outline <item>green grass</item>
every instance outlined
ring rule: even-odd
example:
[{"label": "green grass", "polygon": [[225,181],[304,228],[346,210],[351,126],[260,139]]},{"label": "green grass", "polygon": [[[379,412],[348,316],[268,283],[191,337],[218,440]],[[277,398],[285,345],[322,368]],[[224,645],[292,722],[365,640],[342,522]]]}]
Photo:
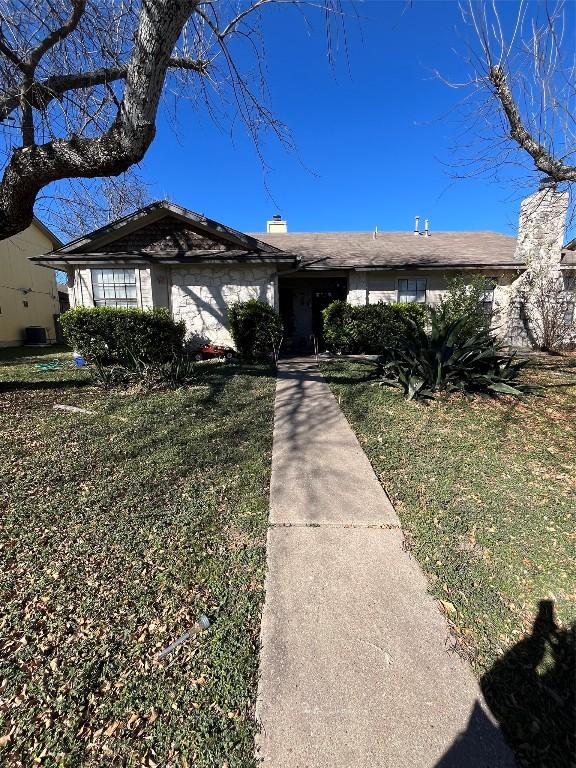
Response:
[{"label": "green grass", "polygon": [[[215,364],[199,365],[198,386],[146,394],[98,390],[90,384],[88,372],[69,366],[46,372],[34,366],[56,359],[70,361],[65,349],[23,356],[20,350],[0,354],[0,421],[3,439],[0,448],[1,555],[0,592],[0,764],[12,766],[225,766],[254,766],[254,706],[260,613],[263,592],[274,385],[273,373],[265,367],[240,368]],[[157,663],[156,654],[190,627],[203,611],[213,621],[210,629]],[[95,415],[54,410],[55,402],[95,410]]]},{"label": "green grass", "polygon": [[[574,679],[574,643],[569,630],[576,620],[576,358],[544,358],[525,376],[544,387],[541,397],[472,399],[454,396],[423,403],[405,401],[398,390],[375,385],[376,364],[366,361],[333,361],[321,366],[383,485],[399,513],[409,547],[427,573],[431,593],[440,600],[461,652],[468,658],[483,681],[486,697],[523,764],[535,767],[564,766],[569,744],[573,747],[570,681]],[[529,634],[541,600],[551,601],[562,630],[550,632],[548,651],[558,662],[547,683],[536,668],[547,663],[536,633]]]}]

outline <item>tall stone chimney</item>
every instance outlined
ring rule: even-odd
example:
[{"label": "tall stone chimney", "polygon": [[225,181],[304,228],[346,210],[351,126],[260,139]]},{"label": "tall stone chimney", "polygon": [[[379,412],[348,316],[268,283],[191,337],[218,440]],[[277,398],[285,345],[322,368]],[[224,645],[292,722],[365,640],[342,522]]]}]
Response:
[{"label": "tall stone chimney", "polygon": [[573,332],[568,314],[572,299],[566,288],[565,277],[560,268],[562,249],[564,242],[566,220],[570,193],[558,191],[553,180],[543,179],[538,191],[525,199],[521,204],[518,235],[515,253],[516,260],[525,264],[527,269],[510,285],[507,304],[503,304],[504,315],[501,319],[501,327],[506,328],[507,342],[516,347],[532,347],[549,350],[556,348],[569,341]]},{"label": "tall stone chimney", "polygon": [[564,241],[566,219],[569,201],[569,193],[557,191],[555,183],[544,178],[538,191],[522,201],[521,206],[515,257],[518,261],[526,263],[529,268],[539,265],[547,264],[552,268],[559,265],[561,257],[561,251]]},{"label": "tall stone chimney", "polygon": [[275,233],[287,233],[288,229],[287,222],[286,220],[282,220],[282,218],[278,213],[272,217],[272,219],[267,221],[267,228],[266,230],[268,234]]}]

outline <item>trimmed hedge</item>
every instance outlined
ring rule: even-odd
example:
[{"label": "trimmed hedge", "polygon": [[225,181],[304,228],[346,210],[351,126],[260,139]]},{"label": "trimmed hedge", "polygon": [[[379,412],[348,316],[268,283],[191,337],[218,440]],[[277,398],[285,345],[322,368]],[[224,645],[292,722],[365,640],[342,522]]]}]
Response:
[{"label": "trimmed hedge", "polygon": [[343,301],[335,301],[323,310],[324,330],[324,340],[330,349],[337,352],[375,354],[386,356],[389,350],[398,346],[400,342],[413,328],[412,323],[423,329],[427,320],[428,311],[426,305],[415,303],[404,303],[386,304],[381,302],[367,305],[351,305]]},{"label": "trimmed hedge", "polygon": [[62,329],[67,341],[72,347],[89,361],[98,361],[131,367],[135,361],[146,364],[162,364],[182,353],[185,333],[185,326],[183,322],[175,322],[167,309],[162,308],[146,310],[108,307],[94,307],[96,308],[77,307],[64,313],[61,318]]},{"label": "trimmed hedge", "polygon": [[283,333],[283,327],[281,319],[275,310],[266,303],[254,299],[234,304],[230,307],[228,315],[230,329],[237,351],[241,357],[248,361],[269,359],[277,357]]}]

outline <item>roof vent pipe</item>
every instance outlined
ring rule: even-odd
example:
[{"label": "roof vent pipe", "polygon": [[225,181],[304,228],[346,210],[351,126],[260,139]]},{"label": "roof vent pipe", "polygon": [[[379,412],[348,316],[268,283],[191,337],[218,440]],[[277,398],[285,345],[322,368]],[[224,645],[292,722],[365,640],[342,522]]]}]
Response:
[{"label": "roof vent pipe", "polygon": [[414,229],[414,233],[415,235],[419,235],[420,234],[419,229],[419,223],[420,217],[416,215],[415,220]]},{"label": "roof vent pipe", "polygon": [[427,238],[430,234],[429,231],[429,220],[427,219],[425,219],[425,235]]}]

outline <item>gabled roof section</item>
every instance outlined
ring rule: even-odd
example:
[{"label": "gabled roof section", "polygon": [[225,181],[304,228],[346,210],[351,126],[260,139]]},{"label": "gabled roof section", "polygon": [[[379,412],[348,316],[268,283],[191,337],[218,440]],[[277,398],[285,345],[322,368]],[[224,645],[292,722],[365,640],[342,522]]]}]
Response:
[{"label": "gabled roof section", "polygon": [[148,205],[132,214],[98,229],[44,255],[32,257],[31,261],[54,268],[114,264],[156,264],[285,262],[291,265],[295,263],[295,257],[260,239],[240,232],[209,218],[167,201],[159,201]]},{"label": "gabled roof section", "polygon": [[[229,227],[205,216],[165,200],[151,203],[135,212],[76,239],[58,249],[53,253],[106,253],[106,246],[136,231],[165,217],[169,217],[189,225],[192,229],[242,250],[271,253],[279,252],[277,248]],[[120,252],[115,248],[114,253]]]}]

